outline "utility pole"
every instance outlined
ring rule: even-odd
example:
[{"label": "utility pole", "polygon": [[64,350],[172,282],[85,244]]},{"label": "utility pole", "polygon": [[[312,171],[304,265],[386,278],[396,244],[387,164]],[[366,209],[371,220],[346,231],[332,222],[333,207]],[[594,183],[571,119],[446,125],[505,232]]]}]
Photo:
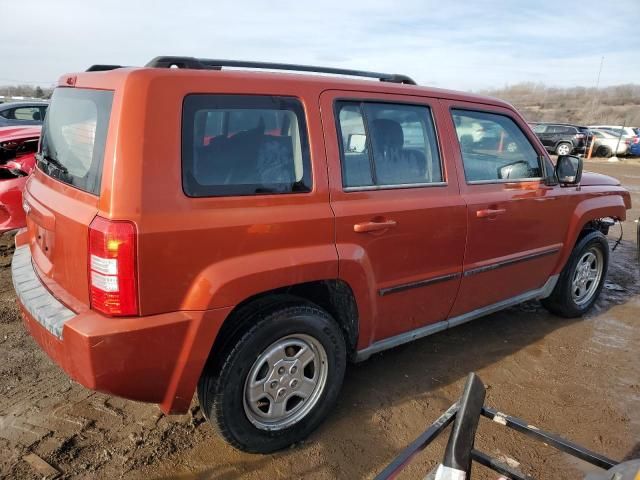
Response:
[{"label": "utility pole", "polygon": [[589,124],[594,121],[593,117],[596,107],[597,102],[597,98],[599,94],[598,90],[601,76],[601,73],[603,68],[604,56],[602,56],[597,76],[594,95],[592,101]]},{"label": "utility pole", "polygon": [[623,134],[625,130],[627,120],[625,118],[625,122],[624,120],[623,125],[619,135],[618,140],[616,147],[616,149],[612,158],[615,158],[617,161],[617,155],[618,151],[622,138]]},{"label": "utility pole", "polygon": [[599,87],[600,79],[603,66],[604,58],[602,55],[600,65],[597,77],[596,85],[596,89],[600,88]]}]

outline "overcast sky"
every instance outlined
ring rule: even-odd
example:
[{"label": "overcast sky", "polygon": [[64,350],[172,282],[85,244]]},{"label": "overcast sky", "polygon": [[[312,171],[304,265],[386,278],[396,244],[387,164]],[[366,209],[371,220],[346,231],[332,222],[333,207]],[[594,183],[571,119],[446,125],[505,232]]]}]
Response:
[{"label": "overcast sky", "polygon": [[390,0],[338,1],[222,0],[111,0],[100,2],[81,0],[0,0],[0,84],[28,82],[49,85],[63,73],[82,70],[95,63],[142,65],[156,55],[178,55],[309,64],[405,73],[415,78],[418,83],[446,88],[472,90],[530,81],[558,86],[595,85],[601,57],[605,57],[600,86],[640,82],[640,0],[590,1],[534,0],[530,1]]}]

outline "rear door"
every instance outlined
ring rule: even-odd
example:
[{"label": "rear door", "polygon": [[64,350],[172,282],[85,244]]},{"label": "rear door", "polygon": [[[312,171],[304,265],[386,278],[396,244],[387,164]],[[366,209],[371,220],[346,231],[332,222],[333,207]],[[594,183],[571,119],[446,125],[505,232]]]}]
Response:
[{"label": "rear door", "polygon": [[473,103],[446,101],[449,112],[449,121],[455,142],[456,125],[472,121],[492,122],[504,140],[495,148],[483,143],[460,143],[456,153],[461,194],[468,207],[468,238],[460,292],[450,316],[455,317],[517,296],[539,288],[545,284],[558,260],[568,226],[570,213],[565,196],[560,195],[559,187],[546,185],[542,176],[552,167],[543,152],[537,150],[536,143],[523,120],[508,109]]},{"label": "rear door", "polygon": [[434,120],[442,115],[439,101],[418,97],[346,91],[325,91],[320,98],[330,180],[331,203],[336,219],[336,244],[338,252],[340,276],[356,290],[362,322],[359,349],[370,343],[446,319],[459,287],[466,232],[466,208],[459,194],[457,177],[449,159],[444,157]]},{"label": "rear door", "polygon": [[552,126],[546,125],[538,125],[533,129],[542,144],[545,148],[550,149],[554,148],[552,133]]},{"label": "rear door", "polygon": [[98,210],[105,147],[113,97],[113,91],[75,88],[57,88],[54,92],[49,110],[43,127],[36,171],[28,182],[24,197],[30,246],[33,262],[42,280],[59,299],[77,312],[89,307],[89,295],[87,265],[88,227]]}]

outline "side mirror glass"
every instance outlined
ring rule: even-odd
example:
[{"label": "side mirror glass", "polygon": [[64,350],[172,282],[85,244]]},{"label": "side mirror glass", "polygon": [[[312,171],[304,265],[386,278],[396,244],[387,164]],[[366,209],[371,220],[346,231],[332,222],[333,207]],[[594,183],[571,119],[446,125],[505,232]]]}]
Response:
[{"label": "side mirror glass", "polygon": [[573,155],[566,155],[558,157],[555,169],[557,180],[562,185],[576,185],[580,183],[583,167],[583,162],[581,158]]},{"label": "side mirror glass", "polygon": [[353,153],[361,153],[365,151],[366,145],[366,134],[349,134],[347,144],[347,151]]},{"label": "side mirror glass", "polygon": [[525,179],[531,177],[531,170],[529,164],[525,161],[519,161],[504,165],[498,168],[498,179]]}]

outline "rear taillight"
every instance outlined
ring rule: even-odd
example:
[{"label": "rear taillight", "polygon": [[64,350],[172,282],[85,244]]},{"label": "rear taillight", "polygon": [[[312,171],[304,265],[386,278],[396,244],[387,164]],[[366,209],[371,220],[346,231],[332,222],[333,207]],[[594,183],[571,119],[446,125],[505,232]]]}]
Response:
[{"label": "rear taillight", "polygon": [[640,143],[640,137],[636,136],[634,137],[633,138],[633,144],[637,144]]},{"label": "rear taillight", "polygon": [[130,316],[138,314],[136,265],[136,250],[137,230],[134,223],[126,221],[113,221],[100,217],[95,217],[89,228],[89,273],[91,308],[111,316]]}]

